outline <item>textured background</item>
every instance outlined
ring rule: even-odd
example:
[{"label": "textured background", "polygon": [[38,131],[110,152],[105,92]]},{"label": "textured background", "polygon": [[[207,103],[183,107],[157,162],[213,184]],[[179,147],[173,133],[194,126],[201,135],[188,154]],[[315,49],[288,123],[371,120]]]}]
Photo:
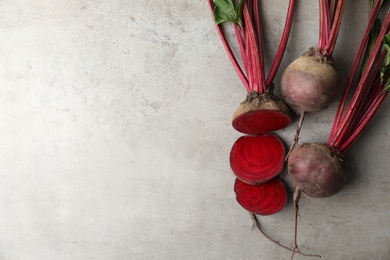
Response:
[{"label": "textured background", "polygon": [[[0,259],[272,259],[289,259],[289,252],[279,248],[262,238],[252,225],[247,213],[236,203],[233,189],[234,177],[229,167],[228,156],[232,144],[241,135],[232,129],[230,120],[235,107],[245,98],[245,91],[228,60],[215,30],[206,1],[200,0],[113,0],[109,1],[97,0],[0,0]],[[299,240],[302,250],[323,255],[322,259],[389,259],[390,251],[389,153],[390,103],[386,102],[366,132],[345,157],[345,167],[349,175],[349,183],[339,194],[326,199],[305,199],[300,213]],[[344,82],[367,18],[366,0],[348,1],[341,32],[334,56]],[[317,1],[298,1],[291,39],[281,69],[307,49],[317,43],[318,22],[316,17],[318,10]],[[267,60],[273,59],[282,30],[288,1],[272,0],[263,2],[265,13]],[[290,201],[285,209],[276,215],[260,218],[265,230],[285,244],[291,245],[293,226],[292,206]],[[302,141],[324,142],[330,129],[335,109],[334,105],[325,112],[308,115],[302,133]],[[288,146],[294,134],[295,124],[278,133]]]}]

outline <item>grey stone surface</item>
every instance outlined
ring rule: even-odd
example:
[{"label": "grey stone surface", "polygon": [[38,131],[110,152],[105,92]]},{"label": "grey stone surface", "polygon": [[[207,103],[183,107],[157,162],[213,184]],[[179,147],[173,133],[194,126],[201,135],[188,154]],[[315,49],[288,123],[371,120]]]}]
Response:
[{"label": "grey stone surface", "polygon": [[[194,0],[101,1],[83,0],[56,1],[42,0],[2,0],[0,7],[0,259],[10,260],[29,259],[289,259],[290,253],[273,245],[253,229],[247,213],[236,203],[233,188],[234,177],[229,166],[228,156],[233,142],[241,135],[232,129],[230,120],[235,107],[244,99],[245,91],[228,60],[216,33],[206,1]],[[390,203],[388,197],[390,187],[389,136],[390,123],[389,102],[386,102],[365,133],[345,156],[345,166],[349,176],[349,183],[339,194],[326,199],[305,199],[300,213],[299,242],[303,251],[321,254],[323,259],[390,259]],[[367,15],[366,1],[348,1],[343,28],[334,54],[344,82],[363,30]],[[299,1],[292,34],[281,69],[312,45],[317,45],[317,1]],[[288,1],[264,1],[266,35],[267,65],[274,55],[282,29]],[[290,245],[293,237],[292,205],[290,201],[284,210],[274,216],[260,217],[266,231],[285,244]],[[332,105],[327,111],[307,116],[302,133],[302,141],[324,142],[330,129],[336,105]],[[278,133],[288,145],[294,136],[295,124]],[[297,255],[295,259],[307,259]]]}]

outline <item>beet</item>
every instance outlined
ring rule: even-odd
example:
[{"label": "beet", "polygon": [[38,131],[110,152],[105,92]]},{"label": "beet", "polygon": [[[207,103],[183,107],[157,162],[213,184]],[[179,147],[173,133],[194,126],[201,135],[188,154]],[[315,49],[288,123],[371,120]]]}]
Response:
[{"label": "beet", "polygon": [[242,136],[238,139],[237,139],[232,148],[230,154],[230,166],[237,178],[249,184],[258,184],[269,180],[277,175],[282,171],[284,164],[285,149],[284,145],[278,136],[274,134],[263,134],[254,136],[250,135]]},{"label": "beet", "polygon": [[332,58],[321,54],[318,49],[312,48],[289,65],[283,73],[281,80],[281,93],[283,98],[286,102],[298,115],[306,112],[317,112],[326,109],[335,99],[339,90],[339,75],[334,65]]},{"label": "beet", "polygon": [[292,151],[288,160],[288,173],[295,185],[307,195],[313,197],[319,197],[321,198],[333,195],[342,189],[346,180],[346,176],[341,161],[341,154],[334,148],[324,145],[313,143],[304,143]]},{"label": "beet", "polygon": [[252,92],[247,96],[246,100],[241,103],[234,113],[232,123],[233,127],[239,132],[247,134],[258,134],[282,129],[287,127],[291,122],[290,111],[286,104],[279,98],[276,95],[269,93],[260,94],[256,92]]},{"label": "beet", "polygon": [[234,190],[236,194],[236,199],[239,204],[245,209],[255,214],[262,215],[269,215],[274,214],[282,210],[286,203],[287,199],[287,193],[286,188],[284,184],[280,178],[276,177],[266,182],[258,185],[251,185],[241,181],[237,178],[234,185]]}]

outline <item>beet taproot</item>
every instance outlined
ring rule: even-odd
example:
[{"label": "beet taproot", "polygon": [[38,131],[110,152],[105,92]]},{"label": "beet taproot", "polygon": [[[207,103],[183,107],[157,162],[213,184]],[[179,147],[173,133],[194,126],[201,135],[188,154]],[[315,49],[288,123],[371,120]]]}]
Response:
[{"label": "beet taproot", "polygon": [[295,112],[299,115],[306,112],[317,112],[326,109],[335,99],[339,90],[340,76],[334,65],[333,61],[330,57],[323,55],[316,48],[311,48],[310,50],[294,61],[287,67],[283,73],[281,80],[281,93],[283,98]]},{"label": "beet taproot", "polygon": [[321,198],[330,196],[335,194],[342,189],[346,180],[346,175],[342,165],[342,161],[341,154],[335,148],[320,144],[314,143],[303,143],[292,151],[289,157],[287,166],[289,175],[295,185],[307,195],[313,197],[319,197]]}]

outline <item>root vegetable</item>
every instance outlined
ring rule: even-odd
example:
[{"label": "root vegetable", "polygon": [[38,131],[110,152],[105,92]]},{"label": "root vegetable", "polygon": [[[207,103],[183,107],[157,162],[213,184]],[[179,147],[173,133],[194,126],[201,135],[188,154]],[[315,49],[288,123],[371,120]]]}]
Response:
[{"label": "root vegetable", "polygon": [[[304,143],[292,151],[288,159],[288,173],[296,186],[294,197],[294,210],[295,224],[293,256],[298,247],[297,242],[297,229],[298,203],[302,193],[312,197],[327,197],[335,194],[343,188],[346,177],[342,164],[342,156],[352,145],[362,133],[388,95],[390,88],[390,11],[388,11],[381,28],[378,16],[383,1],[377,0],[372,7],[370,18],[351,69],[343,94],[338,107],[329,137],[326,144]],[[358,72],[359,64],[363,64],[362,70]]]},{"label": "root vegetable", "polygon": [[278,136],[274,134],[264,134],[253,136],[248,135],[240,137],[234,144],[230,153],[230,165],[237,178],[249,184],[257,184],[265,182],[271,179],[277,175],[283,170],[285,153],[284,145]]},{"label": "root vegetable", "polygon": [[289,116],[289,109],[285,103],[280,98],[273,94],[268,93],[260,94],[256,92],[253,92],[247,96],[246,100],[239,105],[234,114],[232,124],[237,131],[248,134],[259,134],[285,128],[291,123],[291,117]]},{"label": "root vegetable", "polygon": [[287,158],[292,150],[298,142],[300,130],[305,114],[325,110],[335,99],[339,90],[340,77],[332,57],[338,35],[341,25],[341,20],[344,10],[345,0],[336,0],[332,1],[324,0],[319,0],[319,11],[320,25],[318,45],[317,48],[312,47],[300,57],[291,63],[284,71],[281,78],[281,95],[286,102],[300,117],[295,137],[286,158]]},{"label": "root vegetable", "polygon": [[286,188],[284,184],[280,178],[276,177],[264,183],[257,185],[251,185],[236,179],[234,186],[234,190],[236,195],[236,200],[242,207],[250,212],[260,215],[269,215],[274,214],[282,210],[287,201],[287,193]]},{"label": "root vegetable", "polygon": [[289,65],[284,72],[281,79],[281,94],[290,107],[300,115],[307,112],[317,112],[326,109],[335,99],[339,90],[339,83],[340,79],[339,74],[334,65],[333,60],[329,57],[323,55],[318,48],[312,48]]},{"label": "root vegetable", "polygon": [[293,183],[308,195],[308,196],[321,198],[330,196],[341,190],[346,180],[346,175],[343,169],[341,155],[333,148],[326,145],[311,143],[304,143],[292,151],[288,161],[288,169],[289,175],[293,181]]}]

